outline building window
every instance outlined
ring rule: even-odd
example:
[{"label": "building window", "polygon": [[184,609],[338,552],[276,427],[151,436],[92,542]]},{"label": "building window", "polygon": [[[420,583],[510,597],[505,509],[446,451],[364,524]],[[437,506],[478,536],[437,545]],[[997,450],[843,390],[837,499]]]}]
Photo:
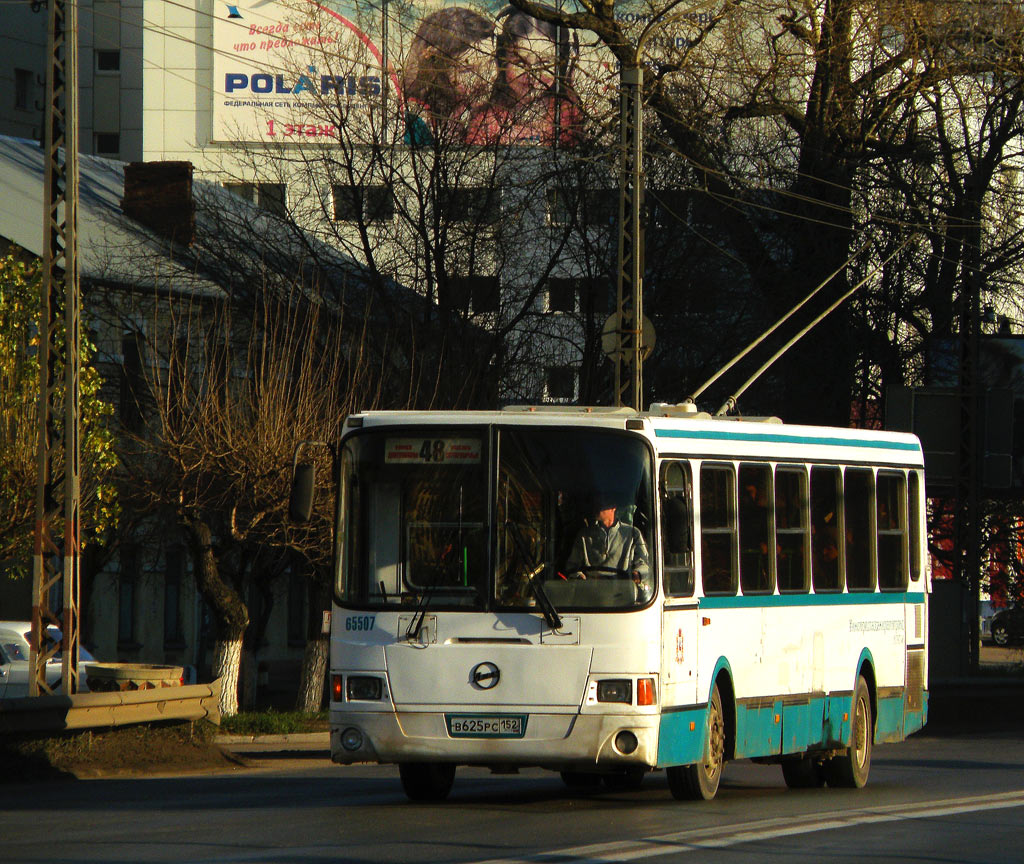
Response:
[{"label": "building window", "polygon": [[184,568],[184,550],[179,545],[167,548],[165,555],[164,614],[164,647],[181,647],[185,643],[181,616],[182,585]]},{"label": "building window", "polygon": [[146,389],[143,336],[139,333],[131,331],[123,334],[121,343],[122,355],[121,381],[119,407],[119,418],[124,429],[130,432],[139,432],[143,426]]},{"label": "building window", "polygon": [[33,86],[33,73],[29,70],[15,68],[14,72],[15,82],[15,99],[14,108],[20,110],[29,110],[32,108]]},{"label": "building window", "polygon": [[392,220],[395,210],[394,196],[390,187],[381,185],[334,185],[332,189],[335,221],[361,222],[388,222]]},{"label": "building window", "polygon": [[257,187],[257,205],[261,210],[282,218],[287,216],[286,193],[286,184],[272,183],[259,183]]},{"label": "building window", "polygon": [[117,50],[95,50],[96,71],[101,72],[120,72],[120,52]]},{"label": "building window", "polygon": [[584,218],[588,225],[596,227],[611,227],[617,223],[619,214],[620,194],[617,189],[599,189],[586,192],[585,197]]},{"label": "building window", "polygon": [[136,624],[136,589],[138,577],[138,557],[137,548],[128,546],[121,549],[118,588],[118,598],[117,639],[119,645],[134,645],[137,639]]},{"label": "building window", "polygon": [[501,212],[499,189],[492,187],[480,188],[465,187],[448,190],[442,197],[445,215],[451,221],[490,225],[499,221]]},{"label": "building window", "polygon": [[286,185],[277,183],[227,182],[223,184],[225,189],[234,195],[257,205],[261,210],[283,218],[287,216],[286,193]]},{"label": "building window", "polygon": [[252,183],[240,182],[227,182],[223,184],[225,189],[235,196],[250,202],[255,203],[256,199],[256,185]]},{"label": "building window", "polygon": [[553,366],[547,368],[546,381],[546,398],[552,401],[571,401],[575,396],[576,371],[572,366]]},{"label": "building window", "polygon": [[495,276],[478,276],[469,278],[469,291],[472,308],[474,314],[497,312],[499,308],[500,290],[499,278]]},{"label": "building window", "polygon": [[454,309],[471,310],[475,314],[497,312],[499,308],[500,292],[500,281],[497,276],[465,276],[450,278],[447,285],[446,296],[450,307]]},{"label": "building window", "polygon": [[548,312],[554,312],[571,313],[576,311],[576,297],[578,280],[571,278],[553,277],[548,280]]},{"label": "building window", "polygon": [[554,226],[562,226],[570,224],[575,214],[575,205],[567,190],[559,188],[546,189],[546,213],[548,224]]},{"label": "building window", "polygon": [[95,133],[95,152],[98,155],[111,156],[118,156],[120,152],[120,135],[117,133]]},{"label": "building window", "polygon": [[579,280],[579,292],[581,312],[589,316],[602,316],[614,311],[617,304],[617,289],[610,279],[605,277],[592,277]]}]

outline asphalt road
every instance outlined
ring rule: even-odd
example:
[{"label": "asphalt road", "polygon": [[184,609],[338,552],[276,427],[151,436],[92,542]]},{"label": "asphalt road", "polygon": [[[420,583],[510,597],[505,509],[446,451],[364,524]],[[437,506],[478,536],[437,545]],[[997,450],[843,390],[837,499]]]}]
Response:
[{"label": "asphalt road", "polygon": [[687,861],[986,862],[1024,862],[1024,728],[997,732],[938,731],[875,749],[870,785],[865,790],[786,790],[778,767],[741,762],[728,764],[717,800],[707,803],[680,803],[670,798],[663,772],[649,776],[639,791],[572,795],[555,774],[530,770],[517,775],[493,775],[484,770],[460,769],[450,800],[440,805],[409,804],[404,797],[394,767],[332,766],[321,750],[252,753],[253,767],[214,775],[136,779],[42,782],[0,789],[0,862],[88,862],[478,862]]}]

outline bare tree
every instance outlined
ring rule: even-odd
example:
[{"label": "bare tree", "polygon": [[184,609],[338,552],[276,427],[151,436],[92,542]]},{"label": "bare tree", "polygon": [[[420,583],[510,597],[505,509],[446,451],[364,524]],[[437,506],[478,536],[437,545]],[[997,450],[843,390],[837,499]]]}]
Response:
[{"label": "bare tree", "polygon": [[[213,672],[224,680],[221,710],[230,715],[237,710],[238,679],[244,634],[250,623],[245,586],[270,575],[258,561],[285,552],[320,584],[327,580],[332,535],[329,502],[322,501],[311,526],[296,529],[286,515],[293,452],[301,440],[337,441],[345,416],[356,405],[373,404],[375,383],[364,353],[364,321],[349,327],[347,306],[325,302],[322,292],[298,282],[287,295],[259,289],[251,294],[256,306],[242,305],[243,315],[227,297],[168,300],[154,306],[147,366],[148,391],[152,394],[152,419],[134,438],[126,461],[132,470],[135,504],[155,516],[171,513],[188,534],[193,551],[198,588],[212,610],[217,628]],[[307,673],[323,682],[323,665]]]},{"label": "bare tree", "polygon": [[[621,65],[632,65],[640,30],[659,14],[663,23],[652,32],[674,37],[684,20],[686,39],[662,39],[643,57],[651,160],[677,162],[676,178],[693,196],[693,215],[707,247],[718,246],[718,263],[733,285],[738,279],[755,305],[754,316],[768,322],[839,270],[828,286],[793,324],[794,330],[815,316],[853,284],[843,266],[864,243],[857,211],[860,190],[870,185],[872,171],[881,161],[913,162],[920,154],[919,129],[914,120],[928,94],[948,87],[950,83],[1019,67],[1019,13],[1004,5],[987,12],[976,4],[867,3],[860,0],[824,0],[820,2],[715,4],[693,15],[669,0],[647,4],[646,15],[621,15],[621,4],[581,2],[574,11],[559,11],[531,0],[513,0],[513,5],[536,16],[592,32]],[[748,399],[792,419],[847,423],[860,348],[853,335],[849,308],[840,308],[784,357],[777,374],[752,390]],[[808,376],[801,371],[815,366],[827,355],[831,376]],[[722,320],[728,322],[727,298],[722,296]]]}]

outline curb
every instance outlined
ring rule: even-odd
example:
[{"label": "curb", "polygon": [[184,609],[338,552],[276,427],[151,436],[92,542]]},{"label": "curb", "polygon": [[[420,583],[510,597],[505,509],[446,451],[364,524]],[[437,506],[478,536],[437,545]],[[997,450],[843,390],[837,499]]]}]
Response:
[{"label": "curb", "polygon": [[330,749],[330,732],[326,732],[256,735],[216,735],[214,739],[215,743],[221,746],[229,747],[241,745],[274,746],[286,749]]}]

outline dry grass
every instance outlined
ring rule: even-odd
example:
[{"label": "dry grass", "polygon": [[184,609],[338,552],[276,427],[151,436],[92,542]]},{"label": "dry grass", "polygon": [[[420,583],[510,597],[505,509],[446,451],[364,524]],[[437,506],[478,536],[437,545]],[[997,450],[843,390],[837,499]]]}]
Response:
[{"label": "dry grass", "polygon": [[0,776],[4,780],[18,782],[64,777],[70,778],[200,772],[228,768],[238,764],[237,760],[221,751],[214,742],[215,728],[204,722],[129,726],[99,731],[93,730],[49,736],[24,735],[12,736],[0,745],[0,761],[6,765]]}]

